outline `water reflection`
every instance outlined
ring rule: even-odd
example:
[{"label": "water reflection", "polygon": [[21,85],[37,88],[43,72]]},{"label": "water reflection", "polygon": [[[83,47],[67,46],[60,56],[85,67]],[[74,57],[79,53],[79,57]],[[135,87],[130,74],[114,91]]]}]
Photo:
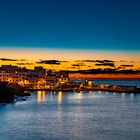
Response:
[{"label": "water reflection", "polygon": [[114,95],[116,95],[116,92],[113,92]]},{"label": "water reflection", "polygon": [[37,98],[36,96],[37,102],[51,101],[55,101],[59,104],[61,104],[63,99],[63,98],[72,99],[76,99],[80,101],[81,100],[84,98],[96,98],[108,96],[113,96],[111,95],[115,96],[118,95],[116,96],[121,96],[122,102],[124,102],[127,95],[128,98],[128,96],[132,99],[130,100],[134,100],[134,96],[135,96],[134,94],[120,93],[119,94],[116,92],[114,92],[110,93],[106,91],[107,92],[99,91],[87,91],[89,92],[85,91],[87,92],[82,91],[78,92],[71,92],[65,93],[67,92],[63,93],[62,91],[56,92],[39,91],[38,91],[37,92]]},{"label": "water reflection", "polygon": [[90,94],[94,94],[94,92],[92,91],[87,92]]},{"label": "water reflection", "polygon": [[62,101],[62,91],[59,91],[58,93],[57,100],[60,105]]},{"label": "water reflection", "polygon": [[107,91],[104,93],[108,94],[110,92]]},{"label": "water reflection", "polygon": [[53,93],[51,91],[50,95],[50,99],[53,100]]},{"label": "water reflection", "polygon": [[81,98],[82,100],[82,91],[78,92],[80,93],[76,93],[76,98],[80,100]]},{"label": "water reflection", "polygon": [[[139,134],[140,127],[139,123],[140,109],[139,105],[140,103],[140,94],[124,94],[118,93],[115,95],[109,92],[108,96],[103,90],[102,92],[102,96],[95,90],[93,95],[92,92],[85,92],[81,93],[71,92],[55,92],[40,91],[36,92],[33,92],[30,100],[23,102],[25,104],[12,104],[4,106],[0,106],[0,121],[1,119],[0,128],[0,140],[10,140],[12,135],[12,139],[17,140],[23,139],[26,140],[30,140],[38,138],[39,140],[43,139],[45,140],[56,139],[60,140],[64,139],[70,139],[77,140],[75,139],[84,140],[90,140],[94,139],[105,140],[111,139],[112,140],[130,140],[135,139],[135,140],[140,138],[140,132]],[[122,102],[121,98],[125,98],[125,102]],[[57,105],[59,100],[60,105]],[[45,99],[46,103],[43,102]],[[42,103],[38,103],[38,101]]]},{"label": "water reflection", "polygon": [[40,102],[44,102],[45,100],[45,96],[46,98],[45,93],[45,91],[37,91],[37,101]]},{"label": "water reflection", "polygon": [[134,94],[132,92],[130,95],[131,100],[133,101],[134,99]]},{"label": "water reflection", "polygon": [[121,93],[122,97],[125,97],[126,93]]}]

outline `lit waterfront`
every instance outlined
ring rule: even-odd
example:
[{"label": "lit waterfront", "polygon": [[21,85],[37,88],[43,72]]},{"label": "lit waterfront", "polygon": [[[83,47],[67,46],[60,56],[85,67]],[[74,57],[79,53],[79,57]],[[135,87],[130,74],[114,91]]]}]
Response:
[{"label": "lit waterfront", "polygon": [[32,92],[32,96],[28,97],[26,101],[17,102],[14,104],[0,105],[0,121],[1,119],[0,128],[0,140],[10,140],[11,138],[14,140],[30,140],[34,139],[43,140],[60,140],[64,139],[68,140],[72,139],[77,140],[91,140],[95,139],[102,140],[116,140],[120,139],[125,140],[139,140],[140,136],[140,107],[140,94],[111,93],[99,91],[81,92],[78,93],[74,92],[51,92],[40,91],[36,92]]}]

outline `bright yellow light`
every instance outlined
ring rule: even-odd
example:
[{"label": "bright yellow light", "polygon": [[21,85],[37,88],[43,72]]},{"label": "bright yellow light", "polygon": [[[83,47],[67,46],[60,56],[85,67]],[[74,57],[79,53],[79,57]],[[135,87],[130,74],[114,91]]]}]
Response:
[{"label": "bright yellow light", "polygon": [[37,101],[40,102],[44,102],[45,100],[45,91],[37,91]]},{"label": "bright yellow light", "polygon": [[40,102],[41,102],[41,91],[37,91],[37,101]]},{"label": "bright yellow light", "polygon": [[62,101],[62,91],[59,91],[58,94],[58,103],[61,103]]},{"label": "bright yellow light", "polygon": [[124,97],[126,93],[122,93],[123,98]]},{"label": "bright yellow light", "polygon": [[42,91],[42,101],[44,102],[46,100],[45,91]]}]

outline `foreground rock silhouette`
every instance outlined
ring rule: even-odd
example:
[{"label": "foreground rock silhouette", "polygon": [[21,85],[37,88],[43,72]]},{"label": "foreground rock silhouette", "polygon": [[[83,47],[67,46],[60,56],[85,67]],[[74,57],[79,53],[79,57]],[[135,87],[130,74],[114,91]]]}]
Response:
[{"label": "foreground rock silhouette", "polygon": [[15,101],[15,97],[18,96],[30,96],[30,93],[26,93],[26,95],[22,88],[18,85],[13,84],[15,85],[9,84],[6,82],[0,82],[0,103],[11,103]]},{"label": "foreground rock silhouette", "polygon": [[14,99],[16,92],[13,88],[9,87],[8,83],[6,82],[0,82],[0,103],[10,103],[14,101]]}]

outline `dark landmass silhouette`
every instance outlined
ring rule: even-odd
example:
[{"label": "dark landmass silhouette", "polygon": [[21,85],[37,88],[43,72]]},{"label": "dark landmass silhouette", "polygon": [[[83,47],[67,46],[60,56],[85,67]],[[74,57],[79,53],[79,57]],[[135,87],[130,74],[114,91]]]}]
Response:
[{"label": "dark landmass silhouette", "polygon": [[93,69],[83,70],[69,71],[70,73],[74,73],[89,74],[140,74],[140,70],[134,70],[136,71],[132,70],[121,70],[108,68],[104,69],[98,68],[100,69]]}]

